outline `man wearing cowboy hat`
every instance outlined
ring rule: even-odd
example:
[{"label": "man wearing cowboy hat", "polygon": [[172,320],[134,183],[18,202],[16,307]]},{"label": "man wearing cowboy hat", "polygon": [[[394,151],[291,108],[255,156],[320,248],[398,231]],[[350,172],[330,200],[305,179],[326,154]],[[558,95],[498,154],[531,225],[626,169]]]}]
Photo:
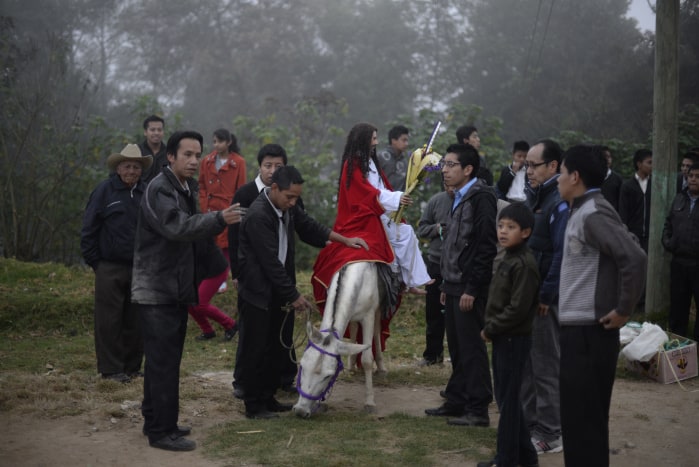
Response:
[{"label": "man wearing cowboy hat", "polygon": [[127,144],[121,152],[109,156],[107,160],[110,176],[99,184],[91,194],[86,207],[81,234],[81,251],[86,262],[95,271],[95,291],[94,332],[98,371],[103,378],[125,383],[140,373],[143,356],[143,344],[140,329],[140,318],[130,299],[133,257],[136,227],[140,202],[146,186],[140,175],[152,165],[153,156],[142,156],[137,144]]}]

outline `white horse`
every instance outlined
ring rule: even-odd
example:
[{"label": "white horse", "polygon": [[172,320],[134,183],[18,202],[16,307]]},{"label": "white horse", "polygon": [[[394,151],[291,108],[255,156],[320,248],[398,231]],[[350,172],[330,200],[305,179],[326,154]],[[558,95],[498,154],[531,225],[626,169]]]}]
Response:
[{"label": "white horse", "polygon": [[[385,288],[380,282],[377,263],[369,262],[357,262],[346,265],[334,274],[328,289],[327,299],[320,330],[314,329],[310,322],[307,323],[308,345],[301,360],[297,380],[297,387],[299,398],[293,409],[298,416],[308,418],[320,406],[343,368],[341,356],[362,353],[361,360],[365,376],[366,397],[364,409],[368,412],[374,412],[376,407],[374,403],[372,338],[375,346],[377,371],[386,372],[381,353],[380,336],[380,323],[382,307],[386,295]],[[362,324],[362,345],[342,341],[342,336],[350,322]]]}]

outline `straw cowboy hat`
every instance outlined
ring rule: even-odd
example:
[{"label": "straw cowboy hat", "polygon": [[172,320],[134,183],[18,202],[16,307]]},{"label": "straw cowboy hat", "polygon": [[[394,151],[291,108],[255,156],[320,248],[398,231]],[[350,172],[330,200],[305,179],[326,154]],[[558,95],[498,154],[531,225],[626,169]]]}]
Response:
[{"label": "straw cowboy hat", "polygon": [[137,144],[127,144],[121,152],[110,155],[107,160],[107,165],[110,171],[114,172],[119,164],[124,161],[136,161],[141,163],[143,170],[147,170],[152,165],[153,159],[151,155],[146,156],[142,156],[140,149]]}]

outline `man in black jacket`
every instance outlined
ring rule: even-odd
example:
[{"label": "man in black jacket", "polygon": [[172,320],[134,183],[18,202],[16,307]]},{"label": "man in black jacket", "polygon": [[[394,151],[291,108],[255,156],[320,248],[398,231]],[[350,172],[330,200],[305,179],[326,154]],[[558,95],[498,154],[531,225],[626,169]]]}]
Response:
[{"label": "man in black jacket", "polygon": [[140,179],[142,172],[150,167],[153,161],[151,156],[142,157],[136,144],[128,144],[120,153],[110,155],[106,161],[111,173],[108,179],[100,183],[91,194],[85,211],[81,236],[81,249],[85,261],[95,272],[94,338],[98,372],[105,378],[124,383],[129,382],[132,376],[139,374],[143,357],[143,344],[140,329],[140,318],[131,301],[131,285],[135,235],[139,207],[146,185]]},{"label": "man in black jacket", "polygon": [[495,224],[497,200],[494,189],[476,176],[481,165],[476,149],[469,144],[455,144],[448,147],[444,158],[441,162],[444,184],[454,189],[454,197],[450,218],[443,235],[440,269],[443,280],[440,300],[445,306],[445,323],[448,345],[452,366],[452,372],[444,393],[446,400],[440,407],[424,410],[428,416],[455,416],[446,423],[457,425],[489,426],[488,404],[492,401],[492,386],[486,347],[480,336],[484,321],[484,313],[496,250],[496,229]]},{"label": "man in black jacket", "polygon": [[[699,163],[696,162],[687,169],[687,187],[685,191],[677,194],[665,222],[662,238],[662,243],[666,250],[672,253],[671,274],[669,326],[671,332],[684,336],[689,336],[688,326],[691,302],[693,295],[695,303],[699,303],[699,208],[696,203],[699,198]],[[692,337],[695,340],[699,339],[699,319],[696,319]]]},{"label": "man in black jacket", "polygon": [[[280,144],[265,144],[259,151],[257,157],[259,168],[259,174],[254,180],[245,184],[235,193],[232,204],[236,204],[245,209],[249,207],[265,187],[269,187],[272,183],[272,176],[277,169],[287,165],[288,159],[285,149]],[[234,288],[238,288],[239,266],[238,250],[239,240],[239,224],[234,224],[228,228],[229,250],[229,259]],[[297,371],[295,350],[293,348],[280,367],[280,375],[281,389],[287,392],[295,392],[294,383]],[[245,392],[240,383],[239,364],[240,346],[238,346],[234,372],[233,393],[236,398],[242,399]],[[281,338],[287,347],[291,347],[293,342],[294,320],[290,318],[284,322]],[[302,200],[298,199],[294,208],[303,210]],[[238,326],[240,340],[245,332],[240,322]]]},{"label": "man in black jacket", "polygon": [[[311,305],[296,288],[294,256],[295,246],[294,231],[302,241],[315,246],[322,246],[329,241],[340,242],[351,248],[369,248],[362,239],[344,237],[319,224],[302,210],[294,208],[302,192],[303,178],[294,166],[282,166],[273,173],[271,186],[263,190],[248,209],[240,228],[238,256],[240,264],[238,285],[240,318],[245,331],[239,339],[240,353],[238,360],[240,382],[244,390],[245,414],[247,418],[260,419],[276,418],[278,412],[291,410],[291,404],[282,404],[273,397],[279,385],[279,366],[287,356],[279,338],[285,312],[308,310]],[[286,318],[293,321],[293,315]]]},{"label": "man in black jacket", "polygon": [[652,151],[646,149],[637,150],[633,157],[635,172],[632,177],[624,181],[621,187],[619,201],[619,214],[622,221],[627,227],[638,239],[643,250],[647,253],[648,247],[650,216],[651,196]]},{"label": "man in black jacket", "polygon": [[173,134],[168,141],[166,150],[169,163],[149,184],[142,199],[135,242],[132,289],[132,301],[138,304],[141,319],[146,360],[144,382],[144,396],[141,409],[144,420],[143,431],[152,447],[175,451],[187,451],[195,449],[196,443],[183,437],[190,433],[190,428],[177,426],[179,407],[179,372],[187,326],[188,306],[197,302],[197,292],[195,280],[195,241],[219,234],[227,225],[241,221],[238,206],[232,206],[222,211],[197,213],[197,201],[196,183],[192,178],[198,169],[203,143],[201,134],[191,131],[181,131]]},{"label": "man in black jacket", "polygon": [[143,125],[145,139],[139,146],[142,156],[151,156],[153,159],[153,165],[148,169],[144,169],[141,176],[143,181],[147,184],[156,176],[161,172],[162,168],[168,165],[166,151],[166,147],[163,142],[164,132],[164,119],[156,115],[151,115],[144,120]]}]

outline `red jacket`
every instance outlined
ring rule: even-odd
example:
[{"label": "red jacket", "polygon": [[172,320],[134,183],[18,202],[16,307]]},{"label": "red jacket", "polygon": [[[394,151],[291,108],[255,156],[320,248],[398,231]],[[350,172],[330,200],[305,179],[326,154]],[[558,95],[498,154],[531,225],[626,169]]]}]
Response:
[{"label": "red jacket", "polygon": [[[380,217],[385,210],[378,200],[379,191],[368,182],[361,172],[360,168],[355,166],[352,175],[351,183],[348,190],[345,182],[346,174],[346,164],[343,164],[342,174],[338,197],[337,214],[333,230],[347,237],[362,237],[367,243],[370,250],[348,248],[342,244],[333,242],[321,250],[314,266],[314,272],[312,280],[316,302],[320,303],[324,302],[327,288],[334,273],[347,263],[361,261],[374,261],[390,263],[394,260],[394,253],[389,241]],[[381,175],[386,186],[390,186],[382,171]]]},{"label": "red jacket", "polygon": [[[216,171],[216,152],[214,151],[203,158],[201,162],[198,181],[199,185],[199,198],[200,208],[203,213],[222,210],[227,208],[231,205],[234,194],[240,187],[246,183],[246,163],[242,156],[233,152],[229,153],[228,161],[222,165],[220,170]],[[228,237],[227,228],[216,237],[216,244],[223,249],[228,248]]]}]

